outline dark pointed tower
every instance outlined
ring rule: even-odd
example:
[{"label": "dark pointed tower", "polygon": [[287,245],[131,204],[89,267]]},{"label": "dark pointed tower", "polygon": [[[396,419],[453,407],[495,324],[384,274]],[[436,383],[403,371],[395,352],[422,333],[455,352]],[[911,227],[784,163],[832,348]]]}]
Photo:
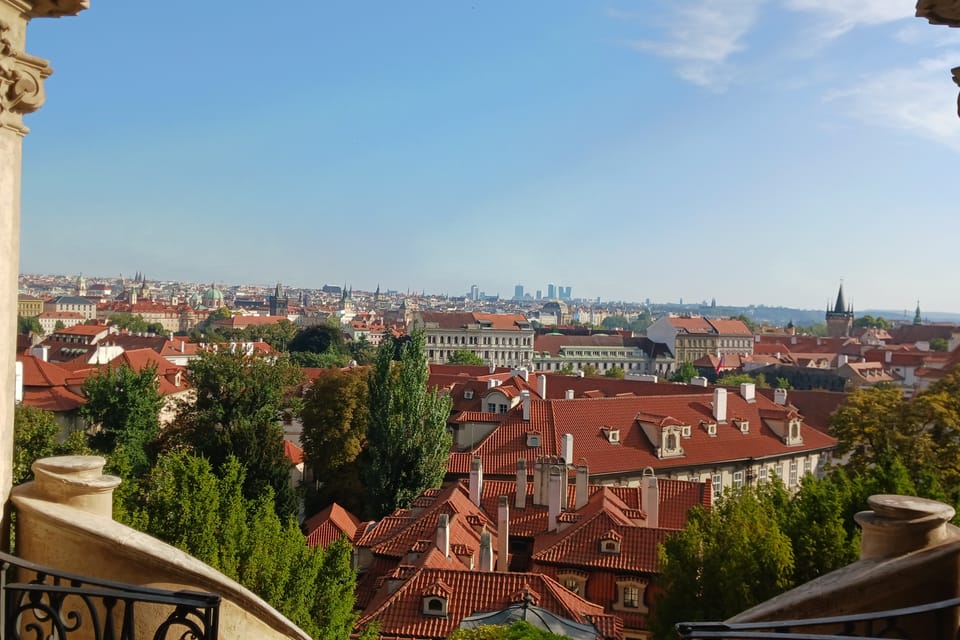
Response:
[{"label": "dark pointed tower", "polygon": [[275,289],[274,294],[268,297],[269,310],[270,316],[286,316],[289,312],[289,299],[285,293],[281,284],[278,282]]},{"label": "dark pointed tower", "polygon": [[922,324],[920,304],[918,299],[913,322],[914,325],[918,325]]},{"label": "dark pointed tower", "polygon": [[853,311],[852,306],[847,306],[844,296],[843,286],[841,282],[835,304],[832,310],[828,307],[826,314],[827,333],[829,337],[849,337],[853,322]]}]

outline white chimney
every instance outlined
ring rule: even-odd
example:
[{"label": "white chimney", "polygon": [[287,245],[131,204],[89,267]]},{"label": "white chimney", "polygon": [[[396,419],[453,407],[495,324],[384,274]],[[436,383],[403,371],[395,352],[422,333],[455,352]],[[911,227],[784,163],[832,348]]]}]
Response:
[{"label": "white chimney", "polygon": [[39,345],[30,348],[29,353],[32,356],[45,362],[49,361],[48,360],[49,354],[49,345]]},{"label": "white chimney", "polygon": [[489,365],[489,369],[488,370],[491,375],[495,373],[496,367],[494,363],[490,363]]},{"label": "white chimney", "polygon": [[575,509],[578,510],[587,505],[589,497],[589,488],[588,490],[589,474],[587,465],[579,465],[576,469],[575,504]]},{"label": "white chimney", "polygon": [[779,405],[786,406],[787,402],[787,389],[778,388],[774,390],[774,402]]},{"label": "white chimney", "polygon": [[658,481],[654,471],[651,467],[647,467],[643,472],[642,485],[642,508],[647,516],[647,526],[651,528],[659,528],[659,494]]},{"label": "white chimney", "polygon": [[518,509],[525,509],[527,493],[527,478],[526,461],[523,457],[517,460],[516,483],[516,490],[515,507]]},{"label": "white chimney", "polygon": [[492,572],[494,568],[493,563],[493,555],[491,535],[488,531],[483,531],[481,535],[480,544],[480,572]]},{"label": "white chimney", "polygon": [[531,413],[531,396],[529,390],[525,390],[520,392],[522,405],[523,419],[526,423],[530,421]]},{"label": "white chimney", "polygon": [[526,367],[522,367],[518,370],[518,374],[524,382],[529,382],[529,372],[527,368]]},{"label": "white chimney", "polygon": [[573,435],[568,433],[561,436],[561,449],[563,460],[566,465],[573,465]]},{"label": "white chimney", "polygon": [[18,360],[15,363],[15,378],[14,399],[15,403],[22,403],[23,399],[23,363]]},{"label": "white chimney", "polygon": [[742,383],[740,386],[740,394],[742,398],[746,401],[751,403],[755,402],[755,390],[756,388],[755,383]]},{"label": "white chimney", "polygon": [[[837,359],[837,367],[841,367],[847,364],[849,357],[845,354],[838,354]],[[888,356],[890,352],[887,352]]]},{"label": "white chimney", "polygon": [[180,342],[180,352],[183,353],[185,352],[185,342],[186,341],[182,340]]},{"label": "white chimney", "polygon": [[546,399],[547,395],[547,380],[546,376],[541,374],[537,377],[538,389],[538,394],[542,399]]},{"label": "white chimney", "polygon": [[798,336],[794,335],[792,336],[791,337],[791,345],[796,345],[797,343],[797,337]]},{"label": "white chimney", "polygon": [[726,422],[727,416],[727,390],[723,388],[715,388],[713,396],[713,418],[719,423]]},{"label": "white chimney", "polygon": [[566,389],[568,390],[565,390],[565,398],[566,400],[570,400],[574,399],[575,395],[574,390],[570,389]]},{"label": "white chimney", "polygon": [[438,518],[436,536],[436,545],[445,558],[450,556],[450,538],[449,515],[444,513],[439,515]]},{"label": "white chimney", "polygon": [[492,389],[496,387],[497,385],[497,380],[492,378],[487,380],[487,389]]},{"label": "white chimney", "polygon": [[658,383],[658,376],[653,374],[641,374],[635,377],[638,381],[647,382]]},{"label": "white chimney", "polygon": [[558,517],[562,511],[562,503],[565,475],[561,466],[557,464],[550,465],[549,477],[548,520],[548,531],[556,531],[558,527]]},{"label": "white chimney", "polygon": [[545,503],[543,492],[543,483],[542,481],[544,462],[542,458],[537,458],[534,465],[534,480],[533,505],[541,505]]},{"label": "white chimney", "polygon": [[892,361],[892,351],[886,351],[885,354],[885,362],[887,363],[891,363]]},{"label": "white chimney", "polygon": [[508,571],[509,547],[509,501],[508,496],[500,496],[498,500],[498,539],[497,570],[503,572]]},{"label": "white chimney", "polygon": [[481,501],[483,477],[481,457],[476,456],[472,459],[469,482],[470,499],[475,505],[479,506]]},{"label": "white chimney", "polygon": [[708,382],[707,378],[701,376],[697,376],[690,379],[690,384],[694,386],[700,387],[704,387],[704,388],[708,386]]}]

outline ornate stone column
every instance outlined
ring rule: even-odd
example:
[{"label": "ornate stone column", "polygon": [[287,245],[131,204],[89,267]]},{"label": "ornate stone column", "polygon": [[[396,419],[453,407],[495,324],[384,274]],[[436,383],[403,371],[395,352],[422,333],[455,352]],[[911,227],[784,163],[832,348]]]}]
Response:
[{"label": "ornate stone column", "polygon": [[[916,16],[927,19],[930,24],[960,27],[960,0],[918,0],[916,7]],[[960,66],[951,69],[954,82],[960,87]],[[960,116],[960,97],[958,97],[958,116]]]},{"label": "ornate stone column", "polygon": [[22,139],[28,130],[23,123],[23,116],[38,109],[44,102],[44,81],[52,71],[47,61],[25,53],[26,26],[32,18],[73,15],[88,7],[89,0],[0,0],[0,503],[4,512],[0,529],[0,547],[6,548],[8,539],[8,501],[12,479],[13,411],[13,388],[14,382],[17,285],[19,262]]}]

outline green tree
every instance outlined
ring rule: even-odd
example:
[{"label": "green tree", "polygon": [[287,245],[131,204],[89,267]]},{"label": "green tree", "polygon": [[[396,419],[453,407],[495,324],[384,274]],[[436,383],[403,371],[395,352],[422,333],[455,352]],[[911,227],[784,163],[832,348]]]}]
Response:
[{"label": "green tree", "polygon": [[458,365],[485,365],[483,359],[477,356],[474,352],[467,350],[455,350],[448,358],[447,364]]},{"label": "green tree", "polygon": [[656,597],[650,624],[656,638],[675,638],[674,626],[681,621],[722,620],[782,592],[791,586],[794,562],[790,539],[780,528],[773,497],[769,492],[749,488],[726,495],[713,510],[698,507],[691,510],[686,528],[666,540],[659,550],[660,585],[663,591]]},{"label": "green tree", "polygon": [[161,457],[144,484],[140,499],[140,512],[135,520],[147,532],[199,558],[254,591],[315,639],[341,640],[348,637],[355,620],[353,608],[356,577],[351,567],[351,545],[345,540],[336,541],[327,550],[307,547],[305,538],[292,518],[284,521],[275,513],[273,496],[269,488],[258,499],[250,500],[243,498],[244,468],[236,458],[228,456],[217,475],[206,459],[182,452]]},{"label": "green tree", "polygon": [[775,388],[783,389],[788,390],[792,390],[793,386],[787,378],[783,377],[777,377],[775,381]]},{"label": "green tree", "polygon": [[303,380],[301,370],[284,355],[274,357],[259,353],[249,355],[238,350],[223,350],[206,352],[189,364],[188,380],[195,390],[195,401],[181,405],[178,411],[178,428],[165,435],[165,449],[185,446],[197,454],[207,457],[218,471],[229,456],[236,456],[247,469],[244,487],[245,497],[257,497],[269,487],[273,491],[278,512],[283,519],[297,512],[298,498],[289,481],[290,462],[284,454],[282,418],[299,414],[301,403],[295,389]]},{"label": "green tree", "polygon": [[571,363],[564,363],[560,369],[556,372],[560,375],[572,376],[576,373]]},{"label": "green tree", "polygon": [[599,368],[592,364],[584,364],[580,370],[584,377],[594,377],[599,376]]},{"label": "green tree", "polygon": [[403,347],[400,361],[393,367],[394,344],[386,338],[378,350],[376,361],[370,372],[368,383],[369,395],[368,447],[364,478],[370,492],[370,505],[377,518],[387,514],[399,507],[405,507],[425,489],[438,486],[444,476],[452,440],[446,426],[452,404],[448,395],[441,395],[427,386],[429,372],[424,352],[425,339],[422,331],[415,331]]},{"label": "green tree", "polygon": [[28,335],[32,333],[38,335],[44,335],[44,331],[37,317],[26,317],[18,316],[17,321],[17,333],[20,335]]},{"label": "green tree", "polygon": [[159,389],[155,367],[148,367],[137,373],[124,364],[118,367],[108,366],[84,381],[83,392],[87,400],[80,410],[80,415],[95,431],[90,440],[93,447],[103,453],[125,458],[125,461],[114,460],[135,478],[147,473],[153,459],[147,446],[154,441],[160,430],[159,415],[163,402]]},{"label": "green tree", "polygon": [[328,372],[316,379],[304,401],[302,416],[303,432],[301,436],[306,465],[321,485],[315,494],[308,495],[308,512],[318,511],[332,502],[337,502],[353,513],[364,513],[366,509],[365,490],[360,477],[358,460],[365,441],[368,419],[368,390],[366,369],[358,368]]},{"label": "green tree", "polygon": [[375,361],[376,355],[376,347],[369,341],[365,335],[361,335],[360,339],[350,342],[348,345],[350,356],[358,365],[363,366],[370,365]]},{"label": "green tree", "polygon": [[689,383],[692,378],[700,375],[695,366],[689,361],[684,361],[676,371],[670,376],[669,380],[672,382],[676,382]]},{"label": "green tree", "polygon": [[607,370],[604,374],[606,377],[615,378],[621,379],[625,377],[625,372],[622,367],[614,366]]},{"label": "green tree", "polygon": [[322,324],[304,328],[297,333],[290,342],[288,347],[291,352],[308,352],[320,354],[330,352],[342,355],[348,354],[344,335],[339,325],[327,324]]},{"label": "green tree", "polygon": [[86,444],[84,433],[80,431],[71,432],[64,440],[60,439],[61,429],[52,412],[29,406],[16,405],[14,412],[14,436],[12,470],[12,478],[14,486],[33,479],[31,467],[35,460],[46,457],[64,455],[84,455],[90,452]]},{"label": "green tree", "polygon": [[947,352],[949,344],[947,340],[943,338],[932,338],[929,343],[930,348],[932,351],[943,352]]},{"label": "green tree", "polygon": [[65,323],[64,325],[63,321],[58,319],[55,323],[54,327],[54,331],[59,331],[66,328]]},{"label": "green tree", "polygon": [[136,333],[148,332],[148,324],[141,315],[127,312],[118,312],[110,315],[107,320],[107,324],[125,330]]},{"label": "green tree", "polygon": [[295,363],[297,366],[307,368],[341,368],[346,367],[349,363],[349,356],[344,354],[340,354],[333,352],[316,353],[305,351],[298,351],[289,353],[291,362]]}]

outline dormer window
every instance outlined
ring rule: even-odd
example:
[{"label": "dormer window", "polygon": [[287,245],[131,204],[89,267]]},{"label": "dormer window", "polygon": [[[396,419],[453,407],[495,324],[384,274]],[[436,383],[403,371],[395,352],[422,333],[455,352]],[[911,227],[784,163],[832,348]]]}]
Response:
[{"label": "dormer window", "polygon": [[709,436],[716,436],[716,429],[717,425],[714,423],[701,422],[701,425]]},{"label": "dormer window", "polygon": [[734,421],[734,425],[738,427],[741,433],[745,434],[749,434],[749,421],[736,419]]},{"label": "dormer window", "polygon": [[464,391],[464,399],[469,400],[473,399],[474,395],[474,391],[469,389]]},{"label": "dormer window", "polygon": [[691,436],[691,426],[689,425],[684,425],[681,427],[681,431],[682,437],[686,438],[690,438]]},{"label": "dormer window", "polygon": [[587,580],[587,574],[582,572],[570,570],[558,573],[557,579],[567,589],[573,593],[583,596],[585,593],[585,588]]},{"label": "dormer window", "polygon": [[646,584],[633,580],[618,580],[616,584],[617,590],[617,599],[613,604],[613,609],[619,611],[629,611],[645,613],[649,610],[644,601],[644,597],[646,588]]},{"label": "dormer window", "polygon": [[541,434],[538,432],[528,432],[526,436],[526,444],[528,448],[539,448],[541,445]]},{"label": "dormer window", "polygon": [[446,617],[447,613],[447,599],[435,596],[428,596],[423,599],[423,614],[427,616]]},{"label": "dormer window", "polygon": [[620,430],[607,427],[601,427],[602,433],[610,444],[620,444]]},{"label": "dormer window", "polygon": [[615,555],[620,553],[622,537],[614,530],[611,530],[599,539],[599,547],[600,553],[604,554]]},{"label": "dormer window", "polygon": [[802,444],[802,441],[800,427],[800,420],[796,418],[789,420],[788,444]]}]

